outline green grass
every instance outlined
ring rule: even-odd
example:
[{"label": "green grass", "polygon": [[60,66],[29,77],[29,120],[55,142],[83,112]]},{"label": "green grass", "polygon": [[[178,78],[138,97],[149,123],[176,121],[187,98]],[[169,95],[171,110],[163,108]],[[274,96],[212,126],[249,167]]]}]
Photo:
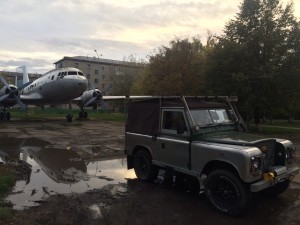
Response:
[{"label": "green grass", "polygon": [[5,176],[0,176],[0,197],[3,197],[10,189],[14,184],[14,177],[11,175],[3,175]]},{"label": "green grass", "polygon": [[10,189],[10,188],[14,186],[15,181],[13,172],[12,171],[9,166],[1,164],[0,167],[0,197],[6,196],[5,195]]},{"label": "green grass", "polygon": [[288,127],[295,128],[300,128],[300,120],[295,120],[291,122],[289,122],[286,120],[275,120],[274,119],[273,124],[269,123],[270,122],[262,123],[262,125],[278,126]]},{"label": "green grass", "polygon": [[277,134],[284,135],[299,135],[300,137],[300,129],[293,129],[295,128],[299,128],[296,126],[288,126],[276,124],[272,125],[268,125],[266,126],[263,124],[260,125],[261,131],[262,132],[258,132],[256,126],[252,124],[250,124],[248,131],[252,133],[258,133],[268,135],[279,135]]},{"label": "green grass", "polygon": [[[33,108],[29,108],[28,112],[23,112],[18,109],[13,109],[11,112],[11,118],[15,118],[23,120],[46,119],[52,119],[56,118],[65,120],[66,115],[69,113],[69,110],[65,109],[45,108],[47,109]],[[109,121],[124,122],[126,117],[125,114],[121,113],[115,113],[105,112],[98,110],[87,109],[88,117],[88,119],[93,120],[104,120]],[[72,110],[71,112],[73,115],[73,120],[74,122],[77,117],[78,119],[78,113],[81,111],[77,109],[78,110]],[[80,123],[76,125],[80,126]]]},{"label": "green grass", "polygon": [[14,211],[11,207],[11,205],[6,202],[3,201],[3,199],[7,194],[12,187],[14,186],[15,182],[15,178],[9,167],[5,165],[0,165],[0,221],[6,220],[7,219],[13,217],[14,213]]},{"label": "green grass", "polygon": [[1,207],[0,205],[0,221],[4,221],[5,220],[13,217],[14,215],[14,210],[10,207]]}]

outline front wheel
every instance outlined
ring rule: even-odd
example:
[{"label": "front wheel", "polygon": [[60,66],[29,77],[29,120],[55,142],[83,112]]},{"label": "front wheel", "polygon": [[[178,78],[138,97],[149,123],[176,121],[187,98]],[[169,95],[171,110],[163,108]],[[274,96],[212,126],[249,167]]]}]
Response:
[{"label": "front wheel", "polygon": [[133,164],[136,176],[141,180],[146,181],[151,181],[155,180],[157,176],[159,171],[158,167],[152,164],[152,160],[150,154],[145,151],[139,151],[135,153],[133,157]]},{"label": "front wheel", "polygon": [[229,215],[234,216],[238,216],[247,208],[250,194],[249,189],[240,179],[240,178],[233,173],[229,171],[223,170],[217,170],[209,173],[205,185],[205,193],[207,198],[212,206],[217,210]]}]

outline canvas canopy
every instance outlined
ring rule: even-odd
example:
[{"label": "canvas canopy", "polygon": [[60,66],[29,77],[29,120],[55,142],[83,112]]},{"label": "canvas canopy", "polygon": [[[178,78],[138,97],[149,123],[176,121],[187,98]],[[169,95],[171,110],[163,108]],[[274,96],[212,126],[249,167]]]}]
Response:
[{"label": "canvas canopy", "polygon": [[[155,99],[142,100],[130,102],[128,105],[128,115],[126,127],[126,131],[129,132],[149,135],[153,135],[158,134],[159,130],[159,126],[160,108],[168,107],[177,108],[181,108],[185,107],[184,102],[178,98],[174,99],[155,98]],[[210,109],[223,108],[229,108],[226,104],[201,100],[197,99],[186,99],[189,109],[205,109],[212,108]]]}]

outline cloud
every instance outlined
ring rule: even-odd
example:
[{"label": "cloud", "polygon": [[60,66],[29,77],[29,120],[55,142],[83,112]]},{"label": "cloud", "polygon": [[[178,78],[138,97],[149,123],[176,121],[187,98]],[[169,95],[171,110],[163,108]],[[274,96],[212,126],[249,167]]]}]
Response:
[{"label": "cloud", "polygon": [[[32,66],[35,62],[41,68],[52,68],[54,62],[66,56],[84,55],[95,56],[95,49],[106,58],[121,60],[126,56],[134,53],[140,58],[144,58],[156,48],[162,45],[167,45],[174,37],[187,38],[199,35],[202,39],[206,38],[207,30],[220,35],[226,22],[236,14],[241,0],[164,0],[115,0],[111,1],[99,0],[28,0],[24,1],[14,0],[1,0],[0,7],[0,20],[1,26],[0,45],[0,70],[11,68],[18,63],[25,63]],[[30,58],[31,62],[24,60],[24,57]]]}]

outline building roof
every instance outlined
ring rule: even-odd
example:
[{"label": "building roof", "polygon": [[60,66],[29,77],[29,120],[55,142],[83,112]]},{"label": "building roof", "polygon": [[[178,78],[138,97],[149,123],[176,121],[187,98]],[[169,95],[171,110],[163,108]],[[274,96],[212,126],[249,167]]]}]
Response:
[{"label": "building roof", "polygon": [[[18,72],[4,71],[0,71],[0,73],[1,73],[5,74],[10,77],[12,76],[23,77],[23,73],[22,72]],[[42,74],[34,73],[28,73],[28,76],[31,78],[38,78],[42,76]]]},{"label": "building roof", "polygon": [[65,60],[72,60],[80,62],[95,63],[97,63],[109,65],[120,65],[125,66],[127,65],[132,67],[133,66],[140,67],[143,65],[140,63],[133,63],[125,61],[114,60],[101,58],[94,57],[82,56],[77,56],[71,57],[65,56],[64,58],[54,63],[55,65]]}]

